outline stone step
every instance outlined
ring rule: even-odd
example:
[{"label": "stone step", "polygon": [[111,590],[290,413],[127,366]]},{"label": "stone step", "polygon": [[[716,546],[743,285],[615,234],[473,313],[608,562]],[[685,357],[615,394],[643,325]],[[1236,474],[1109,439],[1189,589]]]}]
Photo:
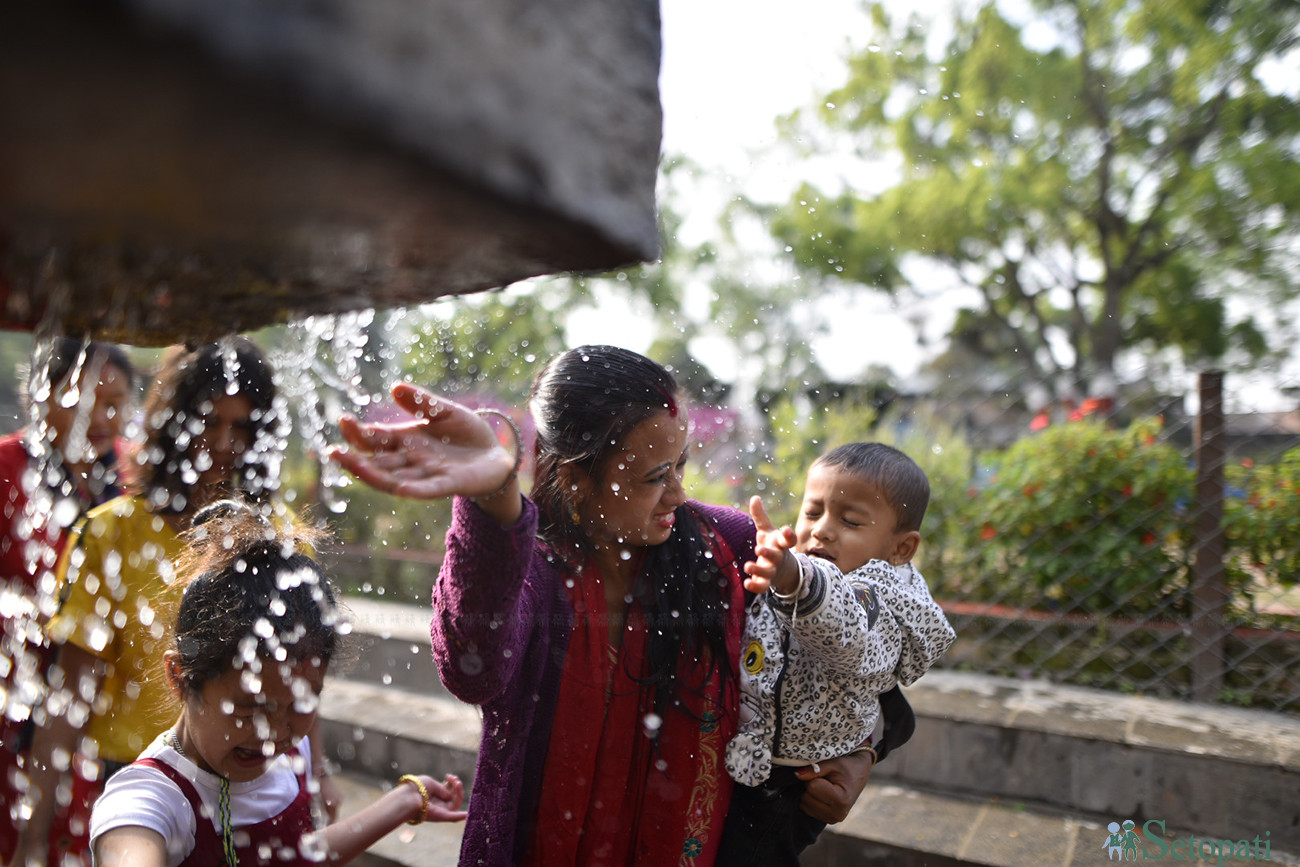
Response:
[{"label": "stone step", "polygon": [[444,696],[414,694],[389,686],[330,677],[323,692],[319,727],[327,758],[349,773],[377,779],[395,780],[406,773],[424,773],[437,777],[449,772],[457,775],[469,788],[472,782],[482,720],[477,708]]},{"label": "stone step", "polygon": [[352,596],[344,601],[353,629],[351,638],[353,658],[331,668],[334,674],[346,679],[394,686],[413,693],[447,695],[432,660],[430,645],[430,608],[421,606],[378,601]]},{"label": "stone step", "polygon": [[878,778],[913,786],[969,795],[1024,801],[1088,815],[1160,819],[1219,838],[1238,839],[1269,831],[1275,846],[1300,853],[1300,719],[1270,712],[1123,695],[1036,681],[1019,681],[958,672],[932,671],[906,692],[919,718],[913,741],[880,767]]}]

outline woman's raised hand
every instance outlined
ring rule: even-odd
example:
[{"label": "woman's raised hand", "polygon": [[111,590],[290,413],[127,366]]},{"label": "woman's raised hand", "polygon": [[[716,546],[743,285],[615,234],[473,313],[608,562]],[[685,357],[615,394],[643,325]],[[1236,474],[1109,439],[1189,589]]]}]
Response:
[{"label": "woman's raised hand", "polygon": [[[519,509],[517,483],[513,480],[516,458],[501,445],[491,426],[473,410],[414,385],[402,383],[391,390],[396,403],[416,418],[404,423],[363,423],[349,416],[340,420],[340,431],[348,445],[331,447],[329,457],[371,487],[398,496],[417,499],[434,499],[457,495],[506,501],[515,511]],[[509,498],[502,486],[515,488],[515,497]]]}]

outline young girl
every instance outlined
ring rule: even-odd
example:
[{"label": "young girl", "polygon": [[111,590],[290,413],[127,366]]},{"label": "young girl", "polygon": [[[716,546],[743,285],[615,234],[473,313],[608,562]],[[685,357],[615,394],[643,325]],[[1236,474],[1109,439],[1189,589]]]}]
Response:
[{"label": "young girl", "polygon": [[306,736],[316,718],[321,688],[338,643],[336,598],[320,566],[304,552],[317,541],[305,527],[278,531],[254,506],[222,500],[199,512],[189,533],[180,575],[188,579],[175,623],[172,649],[165,654],[166,679],[183,706],[178,721],[146,748],[139,759],[110,779],[91,816],[91,842],[96,864],[153,867],[195,865],[346,863],[403,822],[462,821],[463,786],[453,774],[440,783],[426,776],[403,775],[398,786],[355,815],[315,832],[311,820],[310,755]]}]

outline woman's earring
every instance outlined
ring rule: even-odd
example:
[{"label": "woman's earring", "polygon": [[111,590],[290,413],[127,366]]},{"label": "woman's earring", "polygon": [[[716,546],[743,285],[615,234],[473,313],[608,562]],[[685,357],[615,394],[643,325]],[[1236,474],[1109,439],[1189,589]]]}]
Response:
[{"label": "woman's earring", "polygon": [[580,524],[581,522],[580,516],[576,506],[573,506],[571,513],[571,521],[575,526]]}]

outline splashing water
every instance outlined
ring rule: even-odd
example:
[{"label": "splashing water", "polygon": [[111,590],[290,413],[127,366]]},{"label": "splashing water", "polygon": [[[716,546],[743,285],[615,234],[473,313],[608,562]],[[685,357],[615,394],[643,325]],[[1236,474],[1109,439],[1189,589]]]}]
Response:
[{"label": "splashing water", "polygon": [[[347,478],[337,466],[326,458],[328,446],[337,439],[337,422],[344,413],[360,415],[377,402],[377,397],[367,390],[362,373],[362,363],[369,341],[368,333],[375,320],[375,311],[368,310],[330,316],[313,316],[288,325],[286,346],[271,358],[286,399],[294,406],[300,432],[310,449],[319,459],[319,499],[333,513],[342,513],[347,503],[334,492],[347,484]],[[380,387],[386,389],[393,374],[386,365]],[[386,353],[376,353],[383,360]]]}]

